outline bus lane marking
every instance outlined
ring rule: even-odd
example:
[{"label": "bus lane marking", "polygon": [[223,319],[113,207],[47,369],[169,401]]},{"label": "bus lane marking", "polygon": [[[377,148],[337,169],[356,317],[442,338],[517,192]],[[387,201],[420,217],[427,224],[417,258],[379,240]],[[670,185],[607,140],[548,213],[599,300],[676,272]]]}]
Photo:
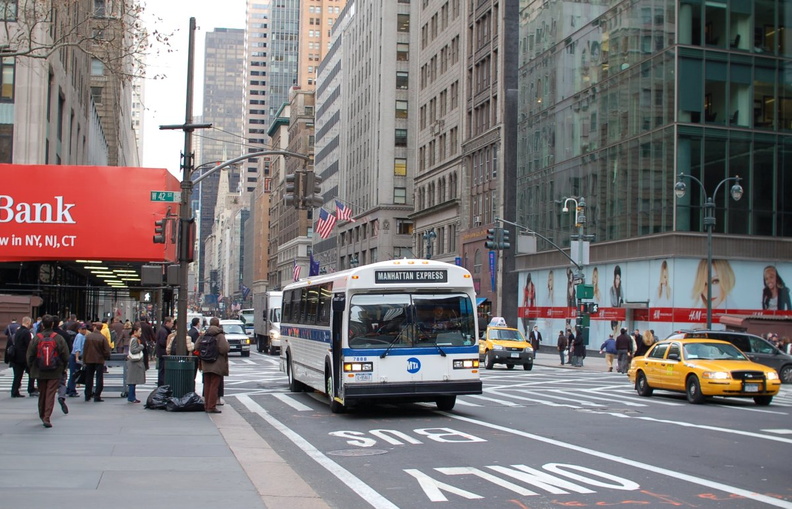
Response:
[{"label": "bus lane marking", "polygon": [[[602,459],[629,466],[694,484],[753,500],[759,501],[766,504],[787,509],[792,509],[792,502],[783,500],[722,483],[674,471],[661,467],[572,444],[495,424],[451,413],[437,411],[441,414],[453,419],[479,426],[515,435]],[[767,439],[772,439],[792,444],[792,440],[775,437],[760,437]],[[736,433],[752,436],[759,436],[753,433]],[[711,428],[706,426],[689,425],[693,427]]]},{"label": "bus lane marking", "polygon": [[282,393],[272,394],[272,396],[289,406],[295,410],[300,411],[312,411],[312,408],[299,402],[292,396],[288,394]]},{"label": "bus lane marking", "polygon": [[237,399],[250,411],[260,417],[290,440],[313,460],[323,467],[373,507],[377,509],[400,509],[398,507],[356,476],[343,467],[326,456],[301,436],[273,417],[265,410],[254,402],[250,397],[241,396]]}]

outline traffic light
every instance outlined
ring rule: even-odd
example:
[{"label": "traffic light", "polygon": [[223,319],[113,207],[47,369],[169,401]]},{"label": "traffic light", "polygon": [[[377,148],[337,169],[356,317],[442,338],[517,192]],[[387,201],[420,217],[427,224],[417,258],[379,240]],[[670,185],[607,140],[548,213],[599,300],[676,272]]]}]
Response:
[{"label": "traffic light", "polygon": [[491,250],[494,250],[498,249],[498,243],[496,239],[497,235],[497,228],[488,228],[487,231],[487,240],[485,243],[485,247]]},{"label": "traffic light", "polygon": [[499,249],[508,249],[511,247],[509,234],[510,236],[509,230],[504,227],[501,231],[501,237],[499,243]]},{"label": "traffic light", "polygon": [[286,183],[284,196],[284,200],[286,207],[293,207],[299,210],[300,206],[299,174],[297,172],[286,175],[285,180]]},{"label": "traffic light", "polygon": [[165,244],[166,241],[165,236],[166,223],[166,219],[154,220],[154,231],[153,242],[159,244]]},{"label": "traffic light", "polygon": [[591,302],[593,303],[589,303],[588,308],[588,313],[591,314],[596,314],[599,312],[598,305],[599,304],[595,303]]},{"label": "traffic light", "polygon": [[307,171],[305,174],[305,183],[303,197],[305,207],[310,208],[321,207],[324,203],[321,186],[323,179],[313,171]]}]

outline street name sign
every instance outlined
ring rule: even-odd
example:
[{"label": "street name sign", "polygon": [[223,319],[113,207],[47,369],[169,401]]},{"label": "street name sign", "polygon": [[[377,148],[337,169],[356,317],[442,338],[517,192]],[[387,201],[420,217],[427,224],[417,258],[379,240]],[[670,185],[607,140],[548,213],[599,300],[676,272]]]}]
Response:
[{"label": "street name sign", "polygon": [[155,202],[181,202],[181,192],[177,191],[150,191],[150,201]]}]

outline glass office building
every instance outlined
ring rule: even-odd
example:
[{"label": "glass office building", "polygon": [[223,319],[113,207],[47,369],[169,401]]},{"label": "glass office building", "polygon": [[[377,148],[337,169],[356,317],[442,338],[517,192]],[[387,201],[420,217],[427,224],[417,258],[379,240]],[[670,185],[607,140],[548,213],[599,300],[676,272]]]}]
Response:
[{"label": "glass office building", "polygon": [[[564,213],[559,199],[582,196],[586,202],[584,234],[595,235],[587,265],[652,260],[660,257],[691,261],[707,254],[703,204],[723,179],[739,175],[745,193],[738,202],[729,197],[730,181],[720,186],[715,197],[714,257],[735,256],[748,262],[772,264],[792,259],[792,34],[792,1],[709,0],[577,2],[521,0],[517,184],[517,221],[564,247],[570,245],[569,233],[577,233],[574,213]],[[528,269],[567,266],[547,242],[538,239],[538,254],[518,255],[517,266],[523,280]],[[681,172],[702,181],[704,189],[686,177],[687,193],[681,200],[674,197],[674,185]],[[643,308],[652,308],[652,298],[635,288]],[[672,304],[678,308],[681,295]]]}]

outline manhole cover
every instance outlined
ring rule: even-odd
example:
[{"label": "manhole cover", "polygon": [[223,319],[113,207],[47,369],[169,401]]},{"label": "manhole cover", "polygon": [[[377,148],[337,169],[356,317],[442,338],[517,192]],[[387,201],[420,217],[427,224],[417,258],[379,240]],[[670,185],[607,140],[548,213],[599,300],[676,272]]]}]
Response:
[{"label": "manhole cover", "polygon": [[350,450],[341,450],[331,451],[326,454],[333,456],[344,456],[348,457],[365,456],[369,456],[376,455],[385,454],[389,451],[378,449],[354,449]]}]

